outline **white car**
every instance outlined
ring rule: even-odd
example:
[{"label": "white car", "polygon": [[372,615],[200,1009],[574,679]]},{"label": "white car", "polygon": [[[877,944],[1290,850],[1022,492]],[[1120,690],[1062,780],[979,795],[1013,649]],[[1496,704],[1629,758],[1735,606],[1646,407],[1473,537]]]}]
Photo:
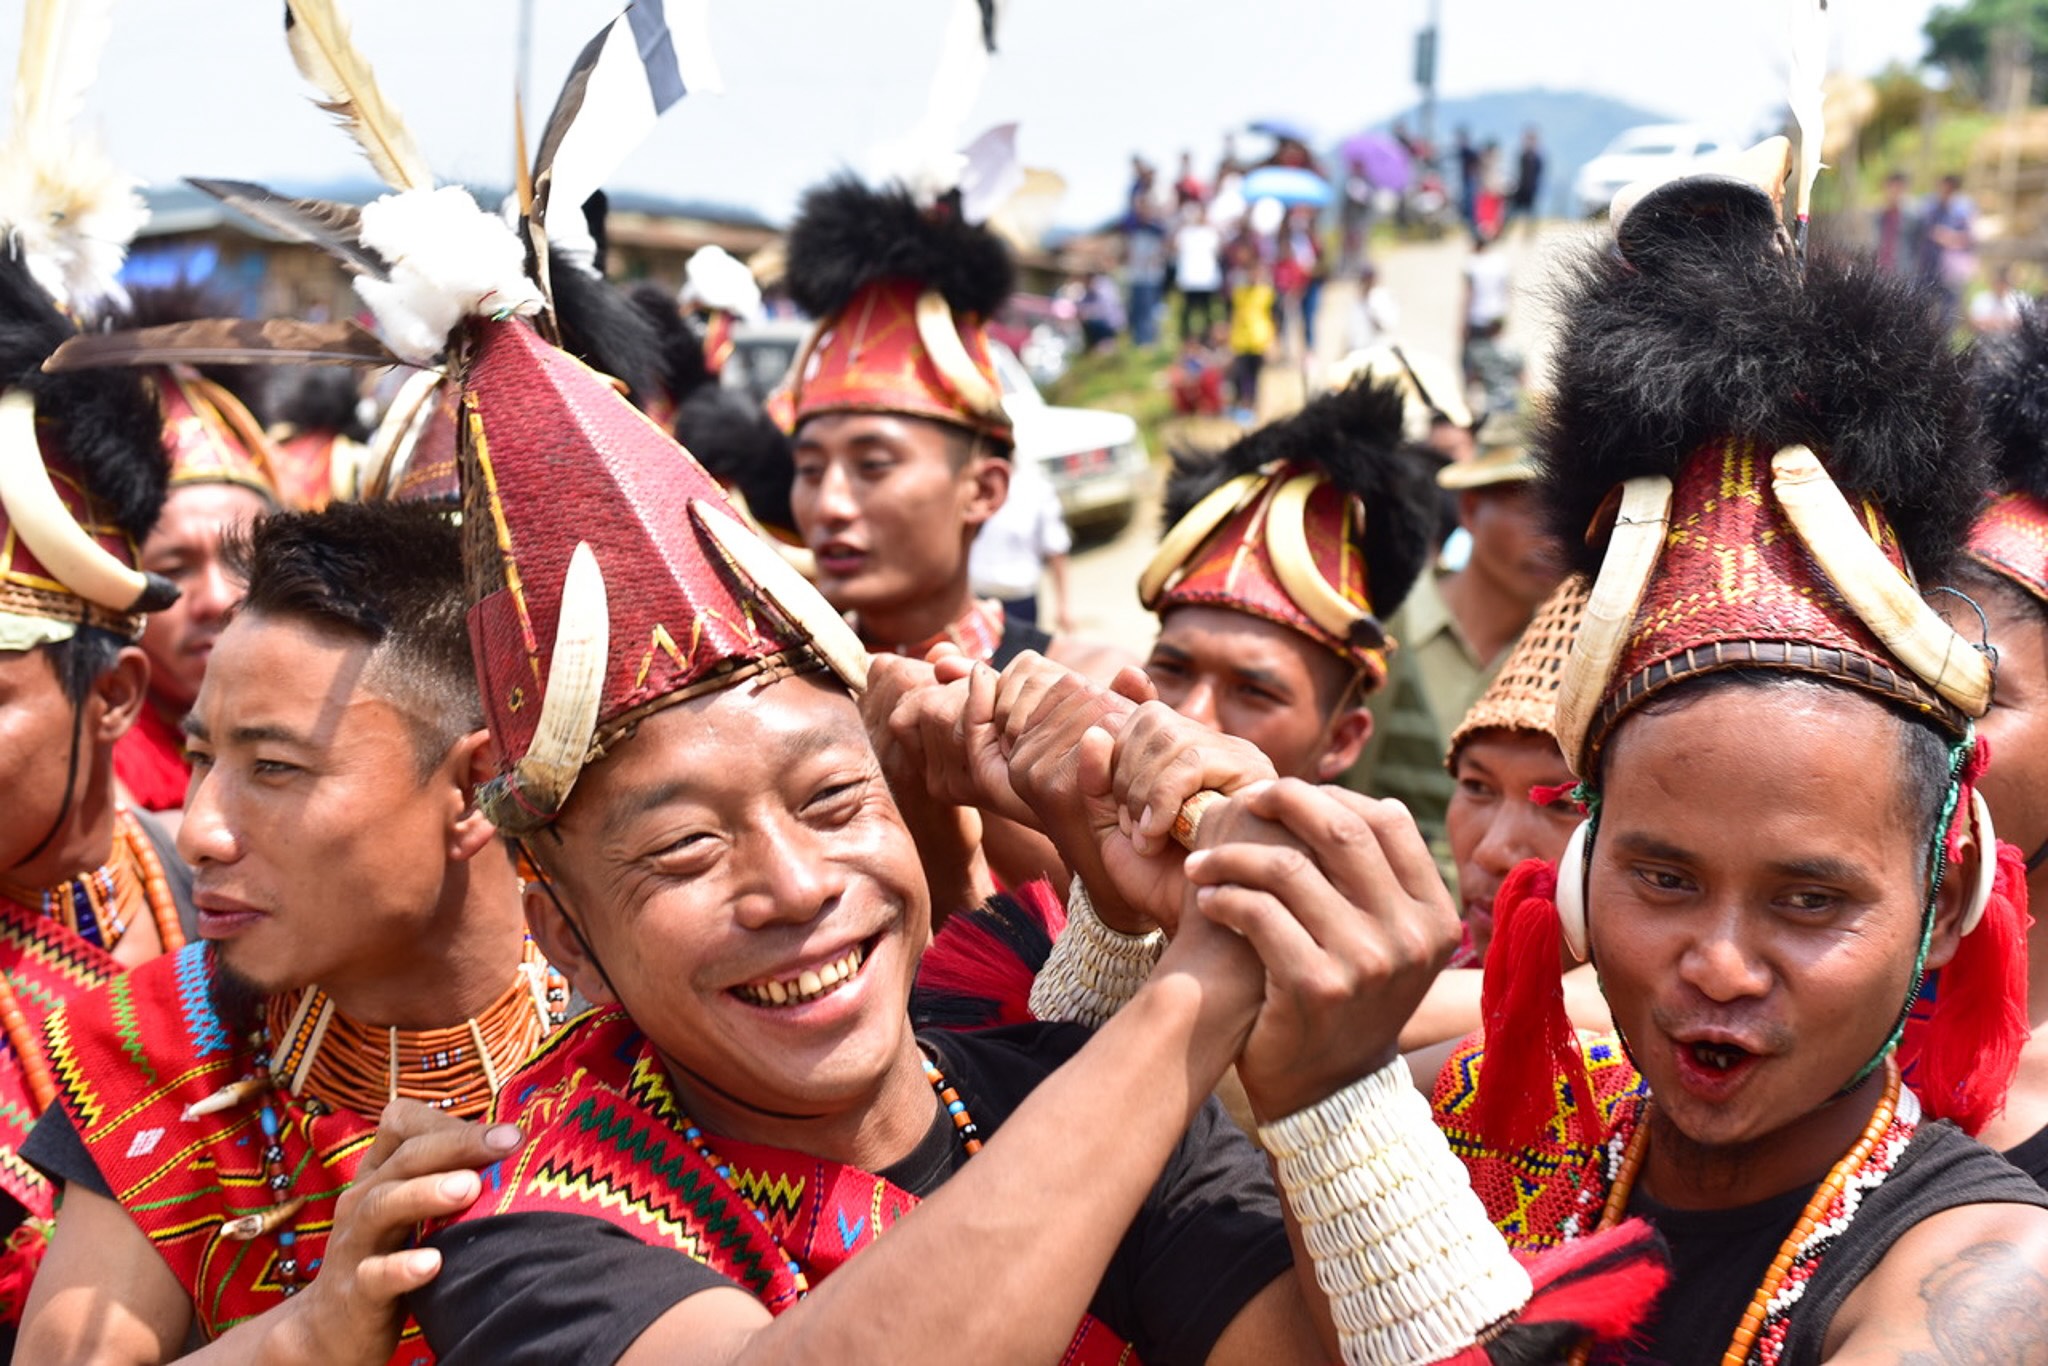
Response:
[{"label": "white car", "polygon": [[1058,407],[1047,404],[1020,360],[1006,345],[991,339],[990,352],[1003,394],[1005,408],[1015,428],[1016,459],[1036,459],[1059,496],[1064,517],[1071,528],[1111,532],[1121,529],[1135,512],[1148,466],[1146,446],[1135,420],[1126,414],[1104,410]]},{"label": "white car", "polygon": [[1574,184],[1574,198],[1582,215],[1595,218],[1606,213],[1616,193],[1629,184],[1648,179],[1665,179],[1686,173],[1705,160],[1741,149],[1741,143],[1713,130],[1694,125],[1660,124],[1634,127],[1617,136],[1604,151],[1580,169]]}]

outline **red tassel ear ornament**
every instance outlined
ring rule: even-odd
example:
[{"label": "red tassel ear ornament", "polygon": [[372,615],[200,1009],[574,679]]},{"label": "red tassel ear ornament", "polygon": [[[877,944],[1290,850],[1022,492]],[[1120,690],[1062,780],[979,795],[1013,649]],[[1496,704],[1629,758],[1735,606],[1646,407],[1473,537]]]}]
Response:
[{"label": "red tassel ear ornament", "polygon": [[1900,1046],[1900,1060],[1915,1093],[1929,1117],[1950,1119],[1974,1135],[2001,1112],[2030,1030],[2027,989],[2029,912],[2024,857],[2016,847],[1996,840],[1983,796],[1972,790],[1970,803],[1979,858],[1978,876],[1959,928],[1963,936],[1954,955],[1933,980],[1933,1007],[1924,1019],[1911,1021]]},{"label": "red tassel ear ornament", "polygon": [[1489,1141],[1503,1148],[1529,1147],[1542,1141],[1551,1123],[1567,1112],[1586,1145],[1599,1142],[1597,1107],[1584,1056],[1566,1011],[1561,969],[1564,931],[1559,912],[1560,873],[1542,860],[1525,860],[1508,875],[1495,899],[1496,934],[1487,954],[1482,987],[1482,1012],[1486,1044],[1474,1118]]}]

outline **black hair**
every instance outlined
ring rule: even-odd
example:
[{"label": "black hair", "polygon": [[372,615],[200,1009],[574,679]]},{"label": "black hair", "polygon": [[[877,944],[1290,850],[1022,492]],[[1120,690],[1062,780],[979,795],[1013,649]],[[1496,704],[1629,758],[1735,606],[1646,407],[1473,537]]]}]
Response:
[{"label": "black hair", "polygon": [[678,408],[674,423],[673,436],[716,480],[738,488],[757,520],[770,527],[795,528],[791,497],[795,474],[792,442],[760,405],[743,393],[713,384],[697,388]]},{"label": "black hair", "polygon": [[[1631,714],[1666,715],[1722,690],[1741,689],[1768,694],[1758,700],[1760,706],[1780,705],[1786,691],[1811,692],[1822,689],[1866,699],[1883,709],[1895,725],[1898,760],[1896,803],[1918,842],[1921,876],[1928,875],[1928,858],[1943,812],[1951,777],[1953,738],[1925,717],[1909,711],[1874,694],[1814,676],[1760,668],[1734,668],[1686,678],[1644,700]],[[1603,769],[1614,747],[1611,742],[1603,749],[1600,761]]]},{"label": "black hair", "polygon": [[376,650],[367,681],[408,715],[422,782],[431,775],[454,742],[485,725],[469,649],[459,531],[439,509],[410,501],[360,504],[337,503],[320,512],[282,513],[263,518],[226,542],[226,559],[249,585],[239,613],[295,619],[366,642]]},{"label": "black hair", "polygon": [[130,643],[115,633],[99,627],[81,625],[70,639],[48,643],[40,647],[68,700],[74,708],[82,707],[90,697],[95,684],[114,667],[122,650]]}]

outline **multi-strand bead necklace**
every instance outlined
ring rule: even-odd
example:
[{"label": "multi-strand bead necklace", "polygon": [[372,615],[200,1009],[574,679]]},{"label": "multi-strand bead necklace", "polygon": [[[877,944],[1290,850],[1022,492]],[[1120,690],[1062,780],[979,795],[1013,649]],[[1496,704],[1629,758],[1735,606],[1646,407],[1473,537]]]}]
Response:
[{"label": "multi-strand bead necklace", "polygon": [[187,1109],[188,1119],[227,1109],[253,1097],[260,1098],[263,1180],[273,1203],[259,1211],[223,1222],[221,1236],[244,1242],[275,1232],[280,1252],[275,1274],[286,1297],[296,1294],[311,1277],[300,1259],[295,1219],[306,1200],[291,1193],[294,1175],[282,1137],[290,1123],[289,1102],[298,1099],[309,1121],[339,1110],[370,1118],[393,1099],[413,1099],[463,1118],[481,1117],[505,1079],[567,1017],[568,983],[543,961],[529,940],[515,983],[478,1015],[457,1026],[421,1031],[364,1026],[337,1012],[327,994],[316,986],[272,999],[251,1038],[252,1073]]},{"label": "multi-strand bead necklace", "polygon": [[[1888,1140],[1909,1137],[1918,1108],[1908,1092],[1901,1107],[1902,1087],[1897,1061],[1887,1058],[1885,1091],[1856,1142],[1831,1168],[1807,1202],[1770,1263],[1722,1357],[1722,1366],[1744,1366],[1760,1338],[1770,1335],[1782,1336],[1785,1305],[1773,1307],[1788,1279],[1797,1272],[1809,1278],[1821,1258],[1846,1225],[1846,1218],[1829,1219],[1829,1211],[1851,1188],[1866,1189],[1882,1182],[1895,1155]],[[1621,1222],[1648,1150],[1648,1099],[1621,1120],[1607,1145],[1611,1167],[1608,1191],[1597,1228],[1604,1231]],[[1585,1343],[1569,1358],[1573,1366],[1584,1366],[1592,1347]]]}]

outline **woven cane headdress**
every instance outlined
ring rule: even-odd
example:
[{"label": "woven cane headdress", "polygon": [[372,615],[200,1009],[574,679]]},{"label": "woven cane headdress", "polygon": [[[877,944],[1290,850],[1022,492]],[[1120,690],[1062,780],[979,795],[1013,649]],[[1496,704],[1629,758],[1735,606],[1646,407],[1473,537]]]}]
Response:
[{"label": "woven cane headdress", "polygon": [[1481,696],[1471,707],[1452,734],[1444,760],[1446,768],[1454,771],[1460,749],[1469,738],[1483,731],[1496,730],[1555,737],[1557,698],[1565,667],[1580,632],[1589,586],[1585,578],[1575,575],[1566,579],[1542,604]]}]

